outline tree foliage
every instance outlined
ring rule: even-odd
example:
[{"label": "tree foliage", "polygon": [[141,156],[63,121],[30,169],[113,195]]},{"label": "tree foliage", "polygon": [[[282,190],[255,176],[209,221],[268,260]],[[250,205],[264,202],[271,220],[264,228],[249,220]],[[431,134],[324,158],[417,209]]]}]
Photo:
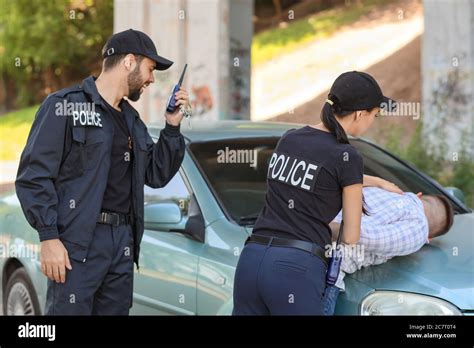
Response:
[{"label": "tree foliage", "polygon": [[65,86],[86,76],[92,71],[100,66],[101,58],[101,49],[108,37],[113,33],[113,0],[44,0],[40,1],[22,0],[0,0],[0,73],[2,77],[4,93],[11,104],[12,98],[16,99],[16,105],[9,106],[25,106],[42,100],[45,95],[57,89]]}]

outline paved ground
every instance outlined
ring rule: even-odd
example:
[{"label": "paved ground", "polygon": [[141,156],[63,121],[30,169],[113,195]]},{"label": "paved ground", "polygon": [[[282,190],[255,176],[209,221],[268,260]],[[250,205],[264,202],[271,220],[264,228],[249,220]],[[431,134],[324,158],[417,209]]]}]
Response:
[{"label": "paved ground", "polygon": [[[411,42],[388,58],[381,62],[376,64],[365,70],[377,79],[386,95],[392,97],[398,101],[420,102],[421,98],[421,74],[420,65],[421,43],[421,37],[419,36]],[[364,136],[371,139],[380,144],[384,145],[390,132],[397,127],[401,127],[399,142],[402,144],[407,144],[416,128],[418,120],[408,117],[391,117],[387,119],[381,118],[377,120],[371,128]],[[295,122],[307,124],[314,124],[319,122],[320,111],[329,91],[326,90],[313,100],[298,107],[291,114],[287,112],[272,118],[268,121],[289,122]]]},{"label": "paved ground", "polygon": [[[318,40],[292,53],[277,58],[269,62],[253,68],[252,73],[252,120],[267,120],[286,113],[292,121],[301,122],[294,109],[312,101],[328,89],[333,81],[340,73],[350,70],[367,70],[372,66],[383,61],[411,42],[423,33],[423,16],[421,3],[417,0],[401,0],[370,13],[354,24],[343,28],[334,35],[324,40]],[[320,106],[311,112],[319,114]],[[410,88],[408,79],[404,86]],[[393,71],[400,67],[395,65]],[[413,63],[419,67],[419,63]]]}]

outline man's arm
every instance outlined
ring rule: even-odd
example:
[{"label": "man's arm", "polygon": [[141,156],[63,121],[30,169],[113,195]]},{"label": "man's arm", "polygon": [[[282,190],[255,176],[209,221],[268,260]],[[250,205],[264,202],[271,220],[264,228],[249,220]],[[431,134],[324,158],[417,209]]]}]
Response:
[{"label": "man's arm", "polygon": [[66,273],[65,268],[71,269],[67,251],[59,239],[57,227],[57,208],[58,200],[54,182],[58,175],[62,159],[67,125],[67,116],[58,116],[55,112],[55,104],[61,100],[55,97],[48,97],[41,106],[37,113],[28,137],[25,148],[21,156],[15,185],[18,198],[25,216],[30,225],[38,231],[41,244],[41,252],[40,256],[42,272],[50,279],[59,282],[65,282]]},{"label": "man's arm", "polygon": [[26,218],[30,225],[37,230],[41,241],[58,238],[57,221],[57,208],[58,200],[54,182],[58,175],[63,153],[67,121],[67,116],[56,116],[55,111],[55,103],[60,101],[58,97],[50,96],[43,103],[37,113],[28,137],[26,145],[21,156],[15,185],[17,195]]},{"label": "man's arm", "polygon": [[160,136],[156,145],[148,134],[147,138],[148,160],[146,165],[145,180],[145,184],[153,188],[157,188],[165,186],[173,177],[179,169],[184,157],[185,149],[185,144],[183,135],[180,132],[180,125],[174,126],[167,123],[165,127],[160,133]]},{"label": "man's arm", "polygon": [[175,93],[176,101],[176,111],[172,114],[165,112],[166,122],[165,128],[161,132],[158,142],[154,144],[150,136],[147,135],[148,160],[146,166],[145,184],[153,188],[163,187],[170,181],[179,169],[184,157],[185,151],[185,144],[183,135],[180,132],[180,123],[184,115],[180,110],[180,106],[185,108],[189,106],[189,99],[188,92],[181,86],[179,91]]},{"label": "man's arm", "polygon": [[392,192],[403,194],[403,192],[397,185],[379,177],[367,175],[365,173],[363,176],[363,186],[366,187],[376,187]]}]

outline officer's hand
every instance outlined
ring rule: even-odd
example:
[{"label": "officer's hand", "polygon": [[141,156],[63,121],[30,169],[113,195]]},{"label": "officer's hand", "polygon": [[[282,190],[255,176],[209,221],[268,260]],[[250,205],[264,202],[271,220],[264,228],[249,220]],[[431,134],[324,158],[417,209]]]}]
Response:
[{"label": "officer's hand", "polygon": [[68,253],[62,242],[58,239],[54,239],[41,242],[41,251],[40,255],[41,267],[42,271],[49,279],[54,281],[64,283],[66,279],[66,269],[64,268],[72,269],[68,255]]},{"label": "officer's hand", "polygon": [[176,101],[176,105],[177,107],[174,113],[171,113],[165,112],[165,116],[168,123],[174,126],[178,126],[180,123],[184,115],[180,110],[180,106],[182,106],[186,109],[190,110],[189,97],[187,91],[182,87],[180,87],[180,89],[175,95]]},{"label": "officer's hand", "polygon": [[377,187],[392,192],[400,194],[404,194],[404,193],[398,186],[393,183],[388,181],[381,178],[377,178],[378,180]]}]

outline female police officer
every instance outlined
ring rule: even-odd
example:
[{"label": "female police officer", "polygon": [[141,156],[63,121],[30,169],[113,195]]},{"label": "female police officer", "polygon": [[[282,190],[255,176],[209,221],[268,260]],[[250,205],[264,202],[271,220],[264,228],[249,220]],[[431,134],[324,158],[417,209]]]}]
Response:
[{"label": "female police officer", "polygon": [[324,253],[325,246],[331,244],[331,231],[328,225],[342,208],[344,224],[343,242],[354,245],[359,240],[361,213],[363,206],[362,188],[363,180],[363,160],[354,147],[350,145],[346,133],[357,137],[369,128],[383,104],[392,106],[392,100],[384,97],[376,81],[368,74],[356,71],[343,73],[335,80],[321,113],[322,123],[288,131],[281,138],[269,162],[265,205],[241,254],[236,270],[234,286],[234,315],[323,315],[322,297],[324,292],[327,263]]}]

